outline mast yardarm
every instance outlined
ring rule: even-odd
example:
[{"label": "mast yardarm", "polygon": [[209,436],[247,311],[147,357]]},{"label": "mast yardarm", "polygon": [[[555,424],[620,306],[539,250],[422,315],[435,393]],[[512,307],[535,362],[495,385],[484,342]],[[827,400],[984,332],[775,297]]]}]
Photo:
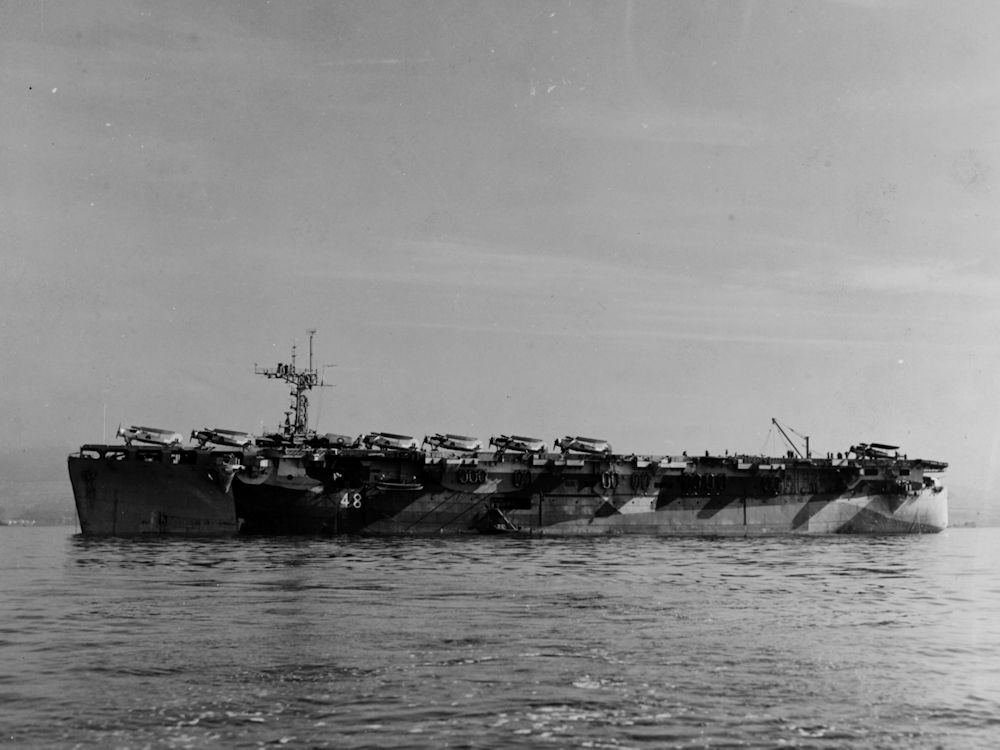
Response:
[{"label": "mast yardarm", "polygon": [[275,368],[264,368],[254,365],[254,373],[272,379],[280,379],[292,385],[290,393],[292,398],[291,407],[285,414],[285,421],[282,427],[282,434],[287,437],[304,436],[308,434],[308,401],[307,392],[320,384],[319,376],[313,365],[313,338],[317,329],[309,329],[309,360],[307,369],[298,369],[296,362],[296,343],[292,344],[291,363],[278,363]]}]

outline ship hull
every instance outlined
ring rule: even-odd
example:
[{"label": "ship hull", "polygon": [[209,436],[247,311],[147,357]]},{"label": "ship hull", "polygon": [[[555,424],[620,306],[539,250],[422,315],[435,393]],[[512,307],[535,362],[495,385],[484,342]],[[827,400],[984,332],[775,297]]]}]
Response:
[{"label": "ship hull", "polygon": [[340,493],[330,494],[323,491],[322,484],[306,489],[300,486],[284,486],[280,484],[236,485],[233,489],[238,517],[242,519],[241,533],[252,535],[307,535],[336,534],[349,531],[357,531],[356,524],[346,528],[347,516],[340,507]]},{"label": "ship hull", "polygon": [[436,536],[461,534],[716,536],[937,533],[948,526],[947,491],[938,479],[945,463],[905,459],[787,459],[736,457],[657,457],[482,453],[458,458],[412,450],[336,449],[322,451],[271,449],[228,453],[222,450],[85,446],[68,464],[82,530],[85,535],[173,534],[199,536],[243,534],[331,535],[338,534]]},{"label": "ship hull", "polygon": [[239,532],[239,524],[229,486],[232,477],[221,469],[217,457],[202,453],[164,449],[138,449],[103,446],[85,446],[80,453],[68,457],[68,469],[81,531],[84,536],[104,536],[171,535],[204,537],[233,536]]},{"label": "ship hull", "polygon": [[516,460],[485,454],[473,460],[423,460],[410,452],[358,452],[327,457],[325,473],[314,459],[305,470],[286,460],[264,480],[245,487],[238,476],[233,488],[240,517],[245,519],[245,530],[259,533],[401,535],[425,536],[492,533],[565,536],[637,534],[659,536],[760,536],[790,534],[896,534],[937,533],[948,526],[948,491],[936,481],[924,481],[925,462],[889,463],[867,465],[833,462],[744,463],[721,459],[686,459],[673,463],[629,462],[617,457],[567,459],[555,458]]},{"label": "ship hull", "polygon": [[[475,460],[433,460],[422,475],[429,488],[424,493],[367,487],[363,534],[429,534],[467,531],[543,535],[641,534],[663,536],[735,536],[854,533],[859,534],[934,533],[947,527],[947,492],[933,476],[945,466],[941,463],[902,459],[793,458],[584,456],[568,454],[521,457],[481,454]],[[391,463],[371,461],[369,472],[394,480]]]},{"label": "ship hull", "polygon": [[366,497],[364,513],[338,511],[342,503],[333,498],[327,505],[338,518],[326,518],[323,527],[370,535],[409,535],[420,536],[487,533],[509,533],[544,536],[639,535],[689,537],[851,534],[904,534],[937,533],[947,527],[947,494],[928,491],[903,499],[879,494],[804,498],[796,496],[733,499],[721,508],[710,500],[692,498],[688,502],[657,508],[655,498],[631,497],[612,512],[613,502],[586,496],[535,499],[525,510],[504,510],[493,500],[466,494],[429,495],[411,503],[377,496]]}]

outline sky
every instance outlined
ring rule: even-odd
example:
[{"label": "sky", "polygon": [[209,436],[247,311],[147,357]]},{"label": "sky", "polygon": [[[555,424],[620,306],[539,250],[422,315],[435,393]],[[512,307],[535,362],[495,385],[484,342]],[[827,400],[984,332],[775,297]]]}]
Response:
[{"label": "sky", "polygon": [[254,375],[254,366],[287,362],[294,342],[302,365],[313,328],[316,363],[329,387],[312,392],[312,425],[322,432],[525,434],[550,440],[568,433],[606,439],[620,452],[785,452],[771,427],[771,417],[805,435],[820,455],[866,440],[898,444],[907,454],[950,461],[953,482],[987,491],[1000,486],[1000,284],[998,174],[1000,155],[1000,5],[989,2],[822,1],[812,2],[180,2],[23,0],[0,4],[0,225],[4,230],[0,262],[0,452],[74,446],[111,437],[120,422],[183,431],[206,427],[255,431],[279,424],[289,400],[285,386]]}]

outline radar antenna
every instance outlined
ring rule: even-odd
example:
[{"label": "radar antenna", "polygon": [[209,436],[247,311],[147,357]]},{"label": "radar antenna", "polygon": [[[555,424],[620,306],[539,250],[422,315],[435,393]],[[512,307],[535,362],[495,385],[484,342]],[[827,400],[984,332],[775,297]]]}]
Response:
[{"label": "radar antenna", "polygon": [[326,385],[320,381],[319,375],[313,364],[313,338],[317,329],[308,329],[309,341],[309,360],[307,369],[298,369],[296,362],[296,345],[293,340],[290,363],[278,363],[275,368],[265,368],[254,365],[254,373],[272,379],[280,379],[292,385],[290,393],[292,398],[291,407],[285,414],[285,421],[281,429],[284,436],[289,438],[304,437],[309,434],[308,421],[308,401],[307,392],[315,387]]}]

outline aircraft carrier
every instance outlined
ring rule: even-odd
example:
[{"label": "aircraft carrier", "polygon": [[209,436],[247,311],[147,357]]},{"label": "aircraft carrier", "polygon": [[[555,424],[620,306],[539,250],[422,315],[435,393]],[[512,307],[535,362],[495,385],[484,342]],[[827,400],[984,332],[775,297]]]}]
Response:
[{"label": "aircraft carrier", "polygon": [[260,436],[224,429],[199,429],[185,441],[179,433],[139,425],[118,430],[123,444],[85,444],[67,460],[81,531],[86,536],[160,534],[199,536],[279,534],[455,535],[459,534],[725,536],[800,534],[903,534],[939,532],[948,526],[948,504],[943,461],[907,457],[896,445],[860,442],[840,452],[813,456],[806,437],[803,450],[776,420],[771,420],[790,446],[784,456],[619,454],[604,440],[566,434],[551,442],[522,435],[497,435],[484,442],[475,437],[436,432],[419,439],[395,433],[371,432],[358,436],[317,433],[308,426],[308,393],[321,384],[312,353],[313,331],[309,331],[309,365],[298,367],[294,345],[290,362],[255,370],[256,374],[291,385],[291,403],[281,428]]}]

